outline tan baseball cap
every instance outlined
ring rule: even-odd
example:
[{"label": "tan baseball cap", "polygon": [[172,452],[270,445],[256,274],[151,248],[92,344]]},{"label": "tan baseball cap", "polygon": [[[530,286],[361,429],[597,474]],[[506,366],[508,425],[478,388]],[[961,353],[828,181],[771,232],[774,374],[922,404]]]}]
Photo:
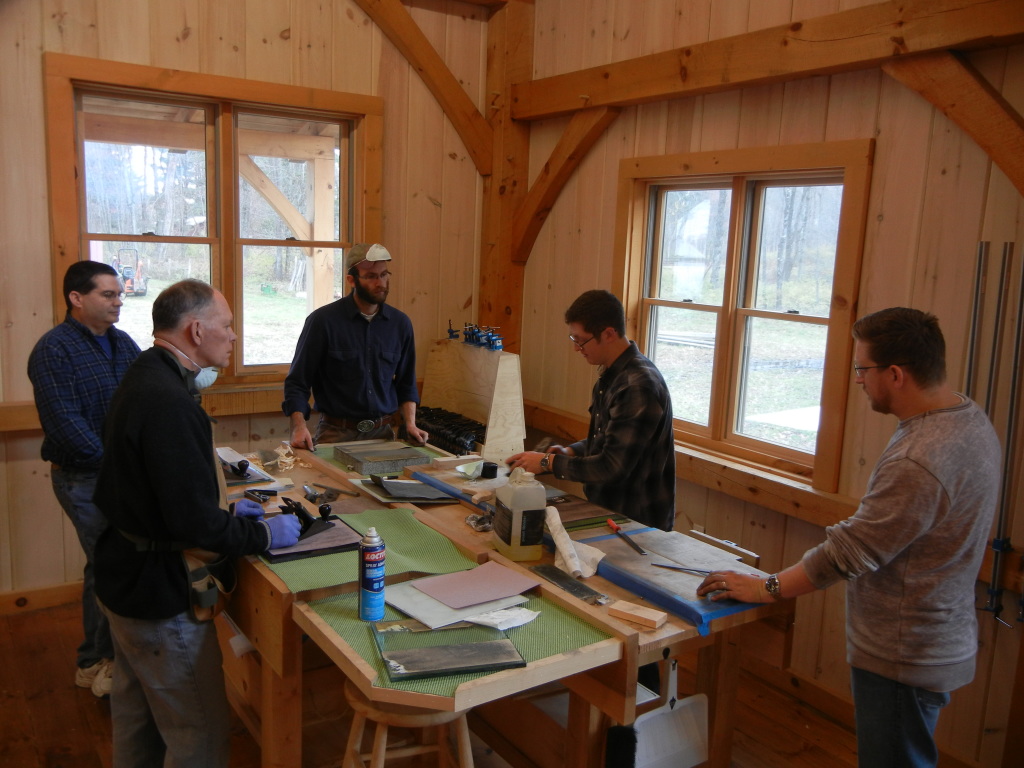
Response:
[{"label": "tan baseball cap", "polygon": [[371,244],[359,243],[353,245],[348,251],[346,255],[346,272],[363,261],[390,261],[392,257],[389,252],[383,245],[377,244]]}]

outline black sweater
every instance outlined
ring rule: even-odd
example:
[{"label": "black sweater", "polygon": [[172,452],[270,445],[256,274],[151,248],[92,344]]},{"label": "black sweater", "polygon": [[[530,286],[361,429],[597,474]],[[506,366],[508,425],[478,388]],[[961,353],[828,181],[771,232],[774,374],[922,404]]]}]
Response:
[{"label": "black sweater", "polygon": [[170,353],[155,346],[142,353],[126,373],[112,401],[104,427],[104,458],[93,499],[111,524],[98,541],[95,556],[96,593],[105,606],[121,616],[144,619],[165,619],[188,610],[188,592],[186,574],[180,551],[139,552],[118,530],[158,542],[174,542],[232,556],[260,553],[269,546],[269,530],[262,522],[234,516],[220,507],[217,472],[221,471],[214,461],[211,420],[193,396],[190,378]]}]

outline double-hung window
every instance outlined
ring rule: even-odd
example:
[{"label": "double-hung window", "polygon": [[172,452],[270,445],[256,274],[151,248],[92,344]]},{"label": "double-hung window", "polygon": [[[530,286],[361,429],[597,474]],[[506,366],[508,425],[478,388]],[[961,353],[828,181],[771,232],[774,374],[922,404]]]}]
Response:
[{"label": "double-hung window", "polygon": [[624,160],[620,169],[626,261],[624,293],[634,333],[643,351],[662,371],[671,392],[677,437],[684,443],[802,478],[823,490],[834,490],[837,479],[846,396],[849,385],[850,327],[854,318],[871,152],[870,141]]},{"label": "double-hung window", "polygon": [[118,326],[131,334],[144,349],[151,343],[151,303],[164,287],[183,278],[199,278],[222,291],[233,308],[237,340],[230,370],[222,372],[221,382],[254,383],[282,378],[307,313],[344,293],[343,250],[354,241],[380,237],[381,101],[376,98],[47,54],[46,65],[56,314],[63,315],[60,281],[67,266],[78,258],[102,261],[117,270],[125,297]]}]

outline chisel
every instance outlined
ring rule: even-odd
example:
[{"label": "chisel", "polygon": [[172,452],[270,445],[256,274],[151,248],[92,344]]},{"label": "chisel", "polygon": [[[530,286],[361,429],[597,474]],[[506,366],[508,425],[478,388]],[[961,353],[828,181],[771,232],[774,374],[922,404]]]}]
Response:
[{"label": "chisel", "polygon": [[616,524],[611,518],[606,520],[607,525],[621,538],[640,555],[647,555],[647,552],[644,550],[621,530],[620,526]]}]

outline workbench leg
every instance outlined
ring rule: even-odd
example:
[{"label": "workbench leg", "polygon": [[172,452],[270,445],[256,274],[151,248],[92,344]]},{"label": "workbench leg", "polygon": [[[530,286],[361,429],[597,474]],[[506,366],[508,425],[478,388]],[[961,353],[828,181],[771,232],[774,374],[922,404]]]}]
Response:
[{"label": "workbench leg", "polygon": [[738,682],[739,652],[735,630],[727,630],[715,634],[714,642],[698,650],[697,677],[697,691],[708,695],[708,768],[729,768],[730,762],[735,713],[735,704]]},{"label": "workbench leg", "polygon": [[567,723],[566,768],[601,768],[605,737],[609,723],[608,718],[579,695],[570,691]]},{"label": "workbench leg", "polygon": [[283,674],[279,675],[265,660],[261,660],[262,697],[261,702],[261,768],[297,768],[301,766],[302,738],[302,693],[301,632],[296,624],[286,622],[282,638],[284,666]]}]

